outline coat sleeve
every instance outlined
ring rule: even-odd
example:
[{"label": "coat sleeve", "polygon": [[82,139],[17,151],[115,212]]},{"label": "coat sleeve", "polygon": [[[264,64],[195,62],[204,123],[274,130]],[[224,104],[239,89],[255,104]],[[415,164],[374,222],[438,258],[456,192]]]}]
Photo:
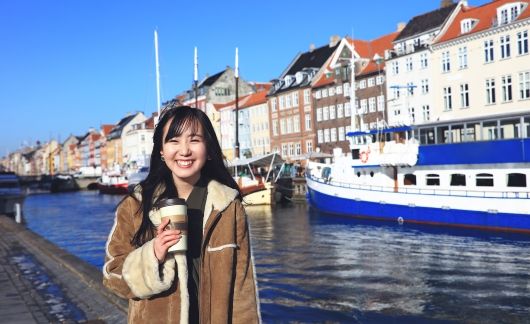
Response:
[{"label": "coat sleeve", "polygon": [[259,301],[257,282],[255,275],[255,269],[251,250],[249,232],[249,227],[246,213],[239,199],[236,203],[237,244],[239,247],[237,250],[237,259],[235,273],[234,300],[232,317],[233,323],[257,323],[261,322],[260,318]]},{"label": "coat sleeve", "polygon": [[134,297],[126,282],[123,280],[122,271],[124,260],[134,249],[131,243],[131,240],[134,234],[134,227],[133,218],[135,213],[134,206],[137,205],[132,198],[127,198],[118,206],[115,217],[114,223],[107,240],[105,248],[105,262],[103,266],[103,284],[112,291],[119,296],[126,299]]},{"label": "coat sleeve", "polygon": [[119,206],[117,211],[114,225],[110,233],[106,246],[106,254],[105,263],[103,267],[103,284],[120,297],[125,298],[147,298],[164,291],[170,288],[175,274],[174,270],[175,266],[175,260],[169,255],[161,266],[154,254],[153,244],[152,240],[146,243],[139,248],[135,248],[130,242],[135,233],[135,227],[133,222],[138,206],[132,198],[128,198]]}]

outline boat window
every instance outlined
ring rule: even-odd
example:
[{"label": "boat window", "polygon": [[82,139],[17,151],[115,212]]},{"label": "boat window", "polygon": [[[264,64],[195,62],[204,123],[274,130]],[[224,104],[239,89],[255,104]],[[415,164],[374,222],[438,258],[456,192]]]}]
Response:
[{"label": "boat window", "polygon": [[481,133],[481,124],[477,122],[473,123],[468,123],[467,122],[466,127],[462,140],[467,142],[472,141],[477,141],[481,139],[480,135]]},{"label": "boat window", "polygon": [[410,185],[416,185],[416,175],[412,174],[405,174],[404,179],[404,184],[405,186]]},{"label": "boat window", "polygon": [[463,124],[459,124],[457,125],[451,125],[451,139],[452,143],[457,143],[462,142],[464,141],[465,129]]},{"label": "boat window", "polygon": [[423,144],[434,144],[436,143],[435,138],[435,129],[433,128],[423,128],[421,129],[420,130],[420,143]]},{"label": "boat window", "polygon": [[372,177],[374,177],[374,173],[372,170],[370,173],[371,178]]},{"label": "boat window", "polygon": [[359,159],[360,157],[360,149],[352,149],[352,159]]},{"label": "boat window", "polygon": [[476,175],[476,185],[477,187],[482,186],[487,186],[492,187],[494,184],[493,175],[491,174],[485,173],[481,173]]},{"label": "boat window", "polygon": [[429,186],[439,186],[440,184],[440,178],[438,174],[427,174],[426,179],[426,185]]},{"label": "boat window", "polygon": [[511,173],[509,174],[508,175],[508,187],[525,187],[527,186],[526,175],[521,173]]},{"label": "boat window", "polygon": [[440,144],[446,143],[450,143],[450,139],[449,126],[441,126],[437,127],[437,143]]},{"label": "boat window", "polygon": [[451,177],[450,185],[453,186],[465,186],[466,184],[466,178],[465,174],[452,174]]},{"label": "boat window", "polygon": [[323,179],[328,179],[330,175],[331,170],[330,167],[324,167],[321,174]]},{"label": "boat window", "polygon": [[495,140],[499,138],[498,133],[497,125],[497,121],[485,121],[482,128],[483,130],[483,134],[482,138],[485,140]]},{"label": "boat window", "polygon": [[508,119],[506,120],[501,120],[500,125],[500,138],[503,139],[507,139],[520,138],[520,120],[518,119]]},{"label": "boat window", "polygon": [[361,176],[361,172],[357,172],[357,177],[360,177]]}]

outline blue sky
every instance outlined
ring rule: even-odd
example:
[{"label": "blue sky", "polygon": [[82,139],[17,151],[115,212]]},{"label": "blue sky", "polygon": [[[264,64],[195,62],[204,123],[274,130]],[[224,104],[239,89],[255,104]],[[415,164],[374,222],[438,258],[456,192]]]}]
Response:
[{"label": "blue sky", "polygon": [[[8,0],[0,2],[0,120],[0,157],[24,144],[53,139],[65,140],[70,134],[83,135],[89,127],[99,128],[101,124],[114,124],[128,112],[139,111],[149,114],[156,110],[155,55],[153,33],[158,28],[162,102],[168,100],[191,86],[193,78],[193,48],[197,45],[199,54],[199,77],[215,74],[229,65],[233,67],[235,47],[239,47],[240,76],[247,81],[268,81],[279,76],[298,52],[307,51],[312,42],[318,47],[327,43],[331,35],[346,36],[354,32],[355,38],[370,40],[394,31],[398,22],[406,22],[414,16],[438,8],[441,0],[367,1],[353,0],[319,1],[315,0],[221,1],[208,1],[164,0],[156,1],[112,0]],[[478,5],[488,2],[484,0],[471,0],[469,5]]]}]

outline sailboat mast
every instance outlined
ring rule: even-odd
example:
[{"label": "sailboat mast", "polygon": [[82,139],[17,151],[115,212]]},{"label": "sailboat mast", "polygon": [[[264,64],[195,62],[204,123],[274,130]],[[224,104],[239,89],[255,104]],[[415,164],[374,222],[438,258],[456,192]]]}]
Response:
[{"label": "sailboat mast", "polygon": [[356,123],[357,115],[357,109],[355,103],[356,103],[355,80],[355,55],[354,57],[355,47],[353,35],[353,31],[352,33],[352,37],[351,56],[350,62],[351,66],[351,70],[350,97],[350,103],[351,119],[351,123],[352,131],[356,131],[361,129],[357,129],[357,121]]},{"label": "sailboat mast", "polygon": [[156,29],[155,29],[154,33],[155,53],[156,71],[156,75],[157,95],[157,109],[158,115],[157,119],[160,118],[160,110],[161,106],[160,99],[160,76],[159,67],[158,46],[158,34]]}]

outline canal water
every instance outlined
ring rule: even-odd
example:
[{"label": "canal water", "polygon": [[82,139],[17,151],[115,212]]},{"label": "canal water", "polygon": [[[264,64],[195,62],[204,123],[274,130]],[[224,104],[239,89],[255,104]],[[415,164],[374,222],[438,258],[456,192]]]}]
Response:
[{"label": "canal water", "polygon": [[[262,316],[265,323],[289,322],[304,323],[530,323],[530,236],[392,223],[343,218],[321,213],[303,204],[272,207],[259,206],[247,207],[251,228],[251,235],[257,272]],[[32,195],[25,200],[24,212],[28,227],[56,244],[99,268],[103,265],[105,241],[113,223],[115,206],[122,198],[87,191],[73,193]]]}]

